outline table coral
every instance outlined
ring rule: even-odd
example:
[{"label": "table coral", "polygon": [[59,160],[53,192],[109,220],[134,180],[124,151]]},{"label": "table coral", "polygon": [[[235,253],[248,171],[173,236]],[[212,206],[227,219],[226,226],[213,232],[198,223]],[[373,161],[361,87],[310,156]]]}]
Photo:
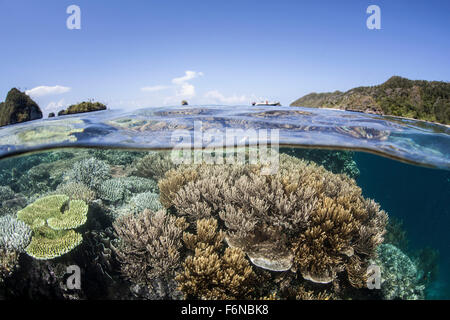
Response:
[{"label": "table coral", "polygon": [[26,223],[33,231],[33,236],[31,242],[25,249],[27,254],[37,259],[51,259],[62,255],[69,252],[82,242],[82,236],[78,233],[72,230],[84,224],[87,220],[88,206],[83,200],[75,200],[69,201],[69,197],[65,195],[52,195],[37,200],[17,213],[18,219]]}]

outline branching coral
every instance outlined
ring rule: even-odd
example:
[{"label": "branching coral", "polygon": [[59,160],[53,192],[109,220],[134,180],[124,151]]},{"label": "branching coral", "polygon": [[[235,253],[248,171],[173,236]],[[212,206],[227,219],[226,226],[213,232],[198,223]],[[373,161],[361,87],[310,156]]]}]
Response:
[{"label": "branching coral", "polygon": [[351,270],[351,277],[355,286],[361,282],[364,266],[369,258],[374,256],[376,247],[382,242],[387,216],[374,201],[363,199],[360,189],[353,180],[342,174],[334,174],[319,166],[282,154],[278,172],[274,175],[260,175],[261,165],[184,165],[175,170],[169,171],[159,183],[161,194],[161,202],[168,208],[173,206],[178,214],[187,216],[189,220],[196,220],[200,218],[220,217],[227,230],[226,240],[230,246],[242,249],[256,266],[275,271],[298,270],[306,279],[316,282],[327,283],[336,278],[338,272]]},{"label": "branching coral", "polygon": [[257,277],[248,261],[245,258],[245,254],[240,248],[227,248],[223,254],[219,254],[224,235],[221,231],[217,232],[217,221],[214,219],[202,219],[197,222],[197,234],[184,233],[183,239],[187,247],[194,251],[193,255],[187,257],[183,265],[183,271],[177,274],[176,279],[180,285],[179,289],[185,294],[186,298],[217,299],[248,299],[254,296],[256,289],[256,285]]},{"label": "branching coral", "polygon": [[381,268],[381,289],[384,299],[390,300],[394,299],[411,300],[423,299],[425,287],[419,283],[419,274],[416,265],[401,250],[390,244],[382,244],[378,249],[378,256],[374,263]]},{"label": "branching coral", "polygon": [[31,256],[37,259],[51,259],[62,255],[69,252],[82,242],[82,236],[73,230],[71,230],[84,224],[87,220],[88,206],[83,200],[73,200],[69,202],[69,197],[65,195],[52,195],[38,200],[18,212],[17,217],[28,225],[33,230],[33,236],[31,242],[27,247],[25,251]]},{"label": "branching coral", "polygon": [[159,180],[164,177],[165,173],[171,169],[175,168],[176,166],[171,160],[171,154],[168,152],[154,152],[156,153],[151,153],[138,161],[136,165],[135,171],[136,175],[157,180]]},{"label": "branching coral", "polygon": [[297,290],[296,300],[332,300],[336,298],[330,293],[326,291],[314,292],[313,290],[309,290],[305,288],[305,287],[300,285]]},{"label": "branching coral", "polygon": [[76,182],[70,182],[61,184],[56,188],[55,194],[67,195],[71,200],[81,200],[87,203],[89,203],[95,200],[95,192],[88,187],[82,183]]},{"label": "branching coral", "polygon": [[149,209],[151,211],[155,212],[160,210],[163,209],[163,208],[159,200],[159,196],[157,193],[151,192],[143,192],[145,193],[140,193],[132,197],[127,207],[133,212],[136,214],[145,210],[145,209]]},{"label": "branching coral", "polygon": [[8,250],[13,251],[22,252],[27,247],[30,242],[32,232],[28,225],[12,216],[5,216],[0,218],[0,248],[4,248]]},{"label": "branching coral", "polygon": [[75,163],[71,171],[69,172],[68,177],[70,181],[80,182],[91,188],[95,190],[99,187],[102,182],[106,180],[110,177],[110,169],[109,165],[105,162],[101,160],[94,158],[88,158]]},{"label": "branching coral", "polygon": [[5,201],[13,198],[14,197],[14,193],[12,189],[8,186],[0,186],[0,208],[2,205],[3,201]]},{"label": "branching coral", "polygon": [[175,270],[180,264],[180,255],[179,250],[182,245],[181,239],[183,231],[187,226],[184,218],[177,218],[161,210],[155,213],[146,210],[137,216],[129,215],[119,218],[114,224],[114,228],[118,235],[121,241],[117,251],[118,256],[121,262],[121,270],[124,276],[133,282],[139,284],[151,285],[158,278],[169,278],[173,275]]},{"label": "branching coral", "polygon": [[154,192],[158,189],[155,180],[139,177],[121,177],[107,180],[102,183],[99,188],[99,196],[103,199],[115,203],[123,202],[130,198],[133,194],[137,193],[150,192]]}]

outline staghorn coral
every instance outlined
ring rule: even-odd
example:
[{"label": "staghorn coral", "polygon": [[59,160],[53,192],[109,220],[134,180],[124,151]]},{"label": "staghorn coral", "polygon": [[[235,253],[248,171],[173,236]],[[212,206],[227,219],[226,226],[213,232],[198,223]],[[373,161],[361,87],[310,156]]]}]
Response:
[{"label": "staghorn coral", "polygon": [[2,205],[3,201],[6,201],[12,199],[14,196],[14,191],[8,186],[0,186],[0,208]]},{"label": "staghorn coral", "polygon": [[12,216],[5,216],[0,218],[0,248],[4,248],[10,251],[23,252],[30,242],[32,232],[28,225]]},{"label": "staghorn coral", "polygon": [[187,216],[190,221],[210,217],[220,217],[227,230],[227,243],[232,247],[242,248],[255,266],[274,271],[298,270],[306,279],[316,282],[327,283],[335,279],[338,273],[347,270],[355,286],[359,286],[363,278],[362,273],[369,258],[375,255],[375,249],[382,242],[387,216],[374,201],[362,198],[360,189],[353,180],[342,174],[334,174],[321,167],[281,153],[278,173],[271,175],[260,175],[261,164],[231,165],[182,165],[176,170],[170,170],[160,182],[161,202],[168,208],[173,206],[178,214]]},{"label": "staghorn coral", "polygon": [[150,178],[155,180],[159,180],[163,178],[166,172],[176,167],[176,165],[171,161],[171,152],[154,152],[156,153],[151,153],[141,159],[136,163],[135,174],[142,177]]},{"label": "staghorn coral", "polygon": [[25,249],[27,254],[37,259],[51,259],[62,255],[70,251],[81,243],[82,239],[81,235],[71,229],[77,228],[85,223],[87,219],[88,206],[83,200],[75,200],[69,201],[69,197],[65,195],[52,195],[39,199],[17,213],[18,219],[26,223],[33,230],[33,236],[31,242]]},{"label": "staghorn coral", "polygon": [[128,279],[137,284],[143,284],[151,286],[153,282],[159,278],[170,279],[173,275],[175,270],[180,264],[180,255],[179,251],[182,245],[181,240],[183,231],[187,226],[183,218],[177,218],[161,210],[155,213],[149,210],[144,210],[139,216],[129,215],[119,218],[113,225],[116,232],[121,241],[117,249],[117,255],[121,262],[121,272]]},{"label": "staghorn coral", "polygon": [[90,203],[95,200],[96,196],[94,191],[82,183],[76,182],[68,182],[59,185],[55,190],[54,194],[59,194],[68,196],[72,200],[81,200],[87,203]]},{"label": "staghorn coral", "polygon": [[99,196],[103,199],[113,203],[122,203],[129,199],[132,195],[136,193],[150,192],[154,192],[158,189],[155,180],[139,177],[121,177],[119,178],[115,178],[104,181],[100,186],[98,192]]},{"label": "staghorn coral", "polygon": [[300,285],[297,289],[297,293],[296,298],[298,300],[333,300],[337,298],[333,295],[333,294],[326,291],[322,291],[316,292],[315,291],[306,289],[304,286]]},{"label": "staghorn coral", "polygon": [[157,193],[151,192],[143,192],[145,193],[140,193],[132,197],[127,207],[128,207],[130,211],[135,213],[136,214],[145,210],[145,209],[149,209],[151,211],[155,212],[160,210],[163,209],[163,208],[159,200],[159,196]]},{"label": "staghorn coral", "polygon": [[194,254],[187,257],[183,264],[183,271],[177,274],[176,279],[179,284],[179,290],[183,292],[186,298],[217,299],[247,299],[255,296],[257,277],[249,263],[245,258],[245,254],[240,248],[226,248],[225,252],[221,255],[219,250],[224,239],[224,235],[221,231],[217,232],[217,220],[213,219],[202,219],[197,221],[197,234],[184,233],[183,239],[187,247],[194,251]]},{"label": "staghorn coral", "polygon": [[383,244],[378,247],[378,256],[375,260],[375,264],[379,266],[381,270],[381,291],[384,299],[390,300],[394,299],[413,300],[424,299],[424,294],[425,286],[420,283],[419,278],[420,276],[417,267],[409,257],[405,255],[402,251],[393,245],[389,244]]},{"label": "staghorn coral", "polygon": [[110,166],[105,162],[92,157],[88,159],[84,159],[74,164],[72,170],[68,173],[67,178],[71,181],[80,182],[91,188],[95,190],[99,188],[102,182],[106,180],[110,177]]},{"label": "staghorn coral", "polygon": [[121,150],[107,149],[94,149],[89,151],[94,157],[100,160],[103,160],[107,162],[111,165],[120,165],[124,166],[131,165],[137,158],[141,158],[145,156],[148,152],[134,151]]}]

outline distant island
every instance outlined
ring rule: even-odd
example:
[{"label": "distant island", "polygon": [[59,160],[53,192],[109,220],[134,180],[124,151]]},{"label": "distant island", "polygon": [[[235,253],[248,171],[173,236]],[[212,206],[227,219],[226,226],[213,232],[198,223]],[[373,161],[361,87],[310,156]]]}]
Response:
[{"label": "distant island", "polygon": [[33,101],[30,97],[16,88],[12,88],[8,93],[5,102],[0,103],[0,126],[4,126],[28,121],[37,119],[41,119],[43,117],[42,112],[37,103]]},{"label": "distant island", "polygon": [[58,112],[58,116],[64,115],[81,113],[97,111],[105,110],[107,109],[106,105],[103,104],[99,102],[94,102],[88,101],[90,102],[83,102],[73,105],[70,106],[66,109]]},{"label": "distant island", "polygon": [[441,81],[410,80],[399,76],[393,76],[381,85],[354,88],[344,92],[339,91],[323,93],[311,93],[300,98],[290,104],[290,106],[316,107],[319,108],[331,108],[384,115],[391,115],[442,123],[443,124],[450,124],[450,83]]},{"label": "distant island", "polygon": [[[12,88],[8,93],[5,102],[0,102],[0,126],[4,126],[38,119],[42,119],[43,115],[41,110],[37,103],[30,98],[25,92],[22,92],[16,88]],[[59,116],[104,110],[106,110],[107,106],[99,102],[87,101],[69,106],[67,109],[59,111],[57,115]],[[55,113],[51,112],[47,117],[51,118],[55,117]]]}]

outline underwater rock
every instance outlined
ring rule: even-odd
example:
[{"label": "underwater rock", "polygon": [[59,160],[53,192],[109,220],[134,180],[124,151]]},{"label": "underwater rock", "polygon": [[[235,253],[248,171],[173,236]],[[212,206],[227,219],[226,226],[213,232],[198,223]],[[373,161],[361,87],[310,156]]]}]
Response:
[{"label": "underwater rock", "polygon": [[42,112],[39,107],[29,96],[15,88],[12,88],[8,93],[5,102],[0,103],[0,126],[2,126],[29,121],[42,118]]},{"label": "underwater rock", "polygon": [[103,104],[98,102],[81,102],[81,103],[69,106],[66,110],[62,110],[58,112],[58,116],[66,115],[71,114],[83,113],[97,111],[105,110],[107,109],[106,105]]},{"label": "underwater rock", "polygon": [[48,118],[52,118],[55,117],[55,113],[52,112],[48,114]]}]

